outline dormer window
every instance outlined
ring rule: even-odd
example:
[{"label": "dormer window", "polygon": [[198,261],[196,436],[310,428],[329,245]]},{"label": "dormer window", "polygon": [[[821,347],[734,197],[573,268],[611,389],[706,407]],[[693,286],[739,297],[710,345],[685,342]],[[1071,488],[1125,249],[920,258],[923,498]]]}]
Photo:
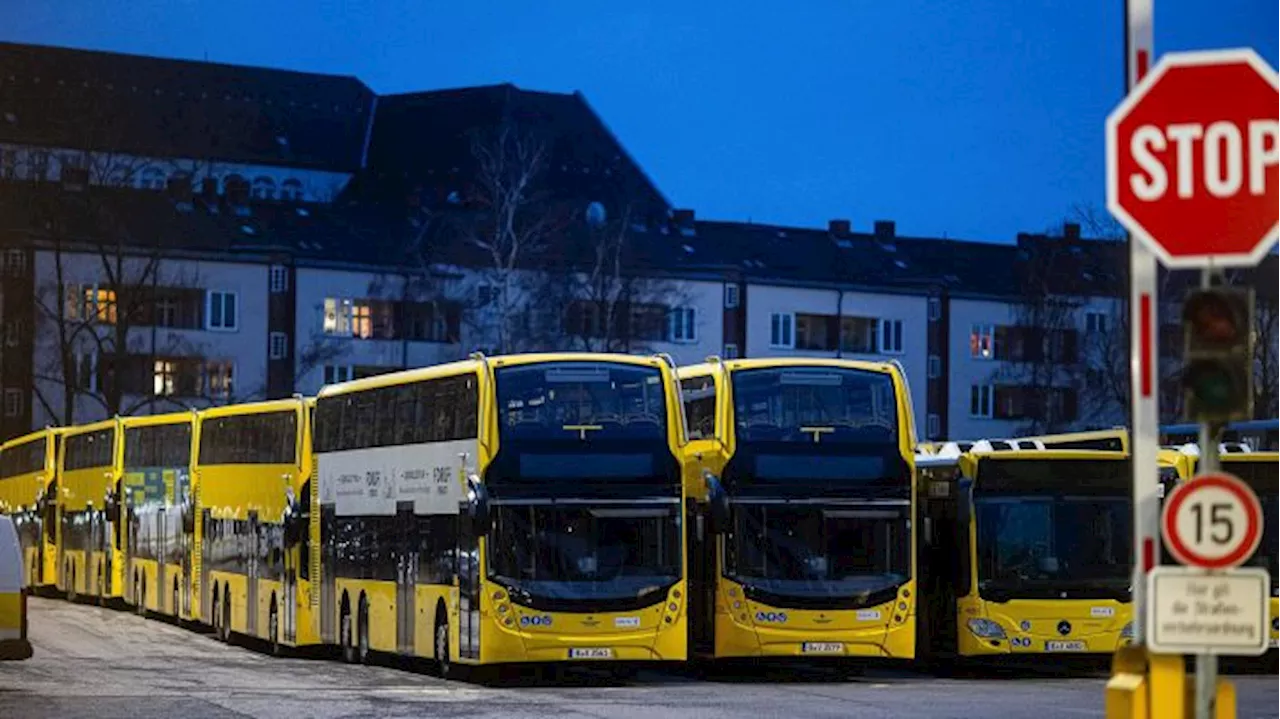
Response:
[{"label": "dormer window", "polygon": [[260,176],[254,179],[252,187],[252,195],[254,199],[263,200],[275,199],[275,183],[270,177]]},{"label": "dormer window", "polygon": [[298,179],[290,178],[282,182],[280,188],[280,199],[286,201],[301,201],[303,198],[303,191],[302,184]]}]

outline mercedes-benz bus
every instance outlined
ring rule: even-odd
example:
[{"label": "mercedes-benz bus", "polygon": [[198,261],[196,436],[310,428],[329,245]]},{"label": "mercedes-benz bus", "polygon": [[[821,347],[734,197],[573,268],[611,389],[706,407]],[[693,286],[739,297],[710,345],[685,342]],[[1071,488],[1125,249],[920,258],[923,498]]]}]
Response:
[{"label": "mercedes-benz bus", "polygon": [[322,518],[321,632],[324,642],[339,645],[347,661],[364,661],[372,651],[428,658],[447,676],[464,665],[522,662],[610,661],[683,661],[686,657],[686,597],[682,507],[684,496],[679,454],[685,435],[673,368],[664,358],[587,353],[482,357],[325,386],[316,399],[316,455]]},{"label": "mercedes-benz bus", "polygon": [[979,441],[960,457],[920,457],[924,569],[922,576],[924,646],[931,658],[1053,654],[1109,654],[1131,639],[1132,494],[1131,463],[1127,453],[1096,450],[999,450]]},{"label": "mercedes-benz bus", "polygon": [[275,654],[287,647],[309,646],[318,642],[313,614],[320,597],[311,588],[318,557],[314,486],[312,476],[310,419],[312,399],[295,398],[214,407],[198,412],[192,537],[199,550],[192,560],[193,601],[198,596],[198,616],[225,642],[234,634],[265,640]]},{"label": "mercedes-benz bus", "polygon": [[192,559],[195,552],[193,492],[191,483],[196,414],[191,412],[122,418],[123,438],[123,500],[127,531],[125,558],[127,585],[124,600],[142,614],[152,611],[180,619],[192,619]]},{"label": "mercedes-benz bus", "polygon": [[32,592],[55,588],[57,575],[57,538],[59,529],[56,472],[59,444],[62,433],[60,429],[48,428],[12,439],[0,446],[0,514],[10,515],[14,521],[22,551],[24,580]]},{"label": "mercedes-benz bus", "polygon": [[694,471],[689,494],[699,499],[689,521],[692,651],[701,657],[875,657],[911,659],[916,651],[916,605],[914,423],[905,375],[897,363],[795,358],[712,360],[678,370],[690,435],[685,455]]}]

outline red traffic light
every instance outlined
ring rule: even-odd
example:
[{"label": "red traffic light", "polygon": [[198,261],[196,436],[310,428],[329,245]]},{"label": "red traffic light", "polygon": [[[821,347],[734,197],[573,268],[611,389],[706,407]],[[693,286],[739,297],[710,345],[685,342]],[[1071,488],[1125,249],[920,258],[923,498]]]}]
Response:
[{"label": "red traffic light", "polygon": [[1232,345],[1246,340],[1248,331],[1247,296],[1237,291],[1221,289],[1199,291],[1190,296],[1184,306],[1183,319],[1189,334],[1188,338],[1193,344]]}]

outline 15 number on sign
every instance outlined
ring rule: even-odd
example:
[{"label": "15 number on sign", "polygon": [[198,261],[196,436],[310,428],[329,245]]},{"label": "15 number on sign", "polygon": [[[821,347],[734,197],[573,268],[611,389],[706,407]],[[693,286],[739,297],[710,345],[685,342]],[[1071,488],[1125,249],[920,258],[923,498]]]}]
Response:
[{"label": "15 number on sign", "polygon": [[[1216,544],[1221,545],[1229,544],[1235,535],[1235,524],[1231,512],[1234,505],[1223,502],[1216,502],[1209,505],[1209,523],[1211,527],[1210,540]],[[1190,512],[1195,515],[1195,528],[1196,544],[1202,544],[1204,540],[1204,531],[1205,527],[1204,516],[1205,502],[1197,502],[1190,507]],[[1225,534],[1220,535],[1216,531],[1220,526]]]}]

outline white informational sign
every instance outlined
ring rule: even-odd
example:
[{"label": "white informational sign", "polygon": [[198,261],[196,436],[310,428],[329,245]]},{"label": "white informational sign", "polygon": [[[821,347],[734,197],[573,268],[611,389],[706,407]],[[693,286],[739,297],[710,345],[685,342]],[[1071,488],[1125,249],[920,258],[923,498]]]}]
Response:
[{"label": "white informational sign", "polygon": [[334,504],[337,516],[389,516],[395,514],[397,502],[413,501],[415,515],[456,514],[462,497],[465,473],[474,470],[478,448],[475,439],[365,449],[318,454],[318,467],[321,504]]},{"label": "white informational sign", "polygon": [[1270,577],[1265,569],[1251,568],[1212,573],[1188,567],[1160,566],[1148,574],[1148,595],[1151,610],[1147,613],[1146,641],[1149,650],[1160,653],[1258,656],[1266,652],[1269,645],[1269,619]]}]

